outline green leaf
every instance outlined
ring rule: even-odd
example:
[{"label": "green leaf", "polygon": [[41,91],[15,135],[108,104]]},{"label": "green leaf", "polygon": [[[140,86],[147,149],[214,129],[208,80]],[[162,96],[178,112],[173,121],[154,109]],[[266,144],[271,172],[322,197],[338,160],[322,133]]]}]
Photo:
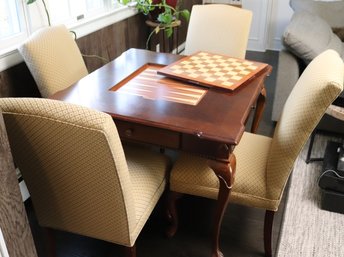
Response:
[{"label": "green leaf", "polygon": [[165,31],[168,38],[170,38],[172,36],[173,32],[173,28],[172,27],[168,27],[164,29],[166,30]]},{"label": "green leaf", "polygon": [[189,10],[185,9],[180,12],[181,16],[185,18],[187,22],[188,20],[189,22],[190,14]]},{"label": "green leaf", "polygon": [[169,12],[165,12],[160,14],[159,13],[158,20],[158,21],[162,23],[163,24],[169,24],[173,21],[173,17],[171,13]]},{"label": "green leaf", "polygon": [[27,3],[28,5],[33,3],[37,0],[27,0]]}]

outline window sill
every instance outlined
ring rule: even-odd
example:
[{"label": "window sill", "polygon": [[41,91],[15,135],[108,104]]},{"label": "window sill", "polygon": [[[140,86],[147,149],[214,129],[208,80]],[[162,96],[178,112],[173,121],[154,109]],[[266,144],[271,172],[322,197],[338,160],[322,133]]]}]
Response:
[{"label": "window sill", "polygon": [[[91,19],[83,21],[79,21],[77,24],[73,24],[67,27],[72,30],[76,33],[78,38],[82,37],[105,27],[135,15],[137,13],[136,9],[124,6],[113,10],[107,13]],[[14,45],[0,52],[0,72],[5,70],[23,61],[22,57],[17,50],[18,45]]]}]

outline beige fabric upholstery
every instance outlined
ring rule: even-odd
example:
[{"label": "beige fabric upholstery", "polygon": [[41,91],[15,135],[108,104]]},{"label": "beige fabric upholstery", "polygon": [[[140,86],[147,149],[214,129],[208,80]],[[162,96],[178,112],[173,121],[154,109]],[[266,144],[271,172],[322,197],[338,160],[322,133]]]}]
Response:
[{"label": "beige fabric upholstery", "polygon": [[[245,132],[234,152],[237,160],[236,175],[230,199],[231,202],[276,211],[280,202],[285,185],[298,155],[311,133],[329,106],[343,89],[343,83],[344,69],[342,60],[334,50],[327,50],[313,60],[299,79],[286,103],[272,139],[266,137]],[[206,160],[199,157],[184,154],[177,161],[171,172],[170,189],[174,191],[216,199],[219,185],[218,180],[211,169],[206,165]]]},{"label": "beige fabric upholstery", "polygon": [[22,56],[35,80],[42,97],[48,97],[56,92],[66,88],[88,74],[87,69],[83,60],[79,49],[73,37],[72,33],[68,31],[64,25],[57,25],[59,26],[46,27],[32,34],[28,40],[22,45],[18,49]]},{"label": "beige fabric upholstery", "polygon": [[238,58],[244,58],[245,56],[252,17],[252,13],[251,11],[228,5],[218,4],[213,4],[209,5],[193,5],[185,44],[185,54],[189,55],[198,51],[206,51],[221,54],[229,55]]},{"label": "beige fabric upholstery", "polygon": [[47,99],[21,98],[0,98],[0,106],[2,110],[14,159],[19,168],[28,187],[40,225],[104,240],[127,246],[133,246],[137,237],[162,193],[166,183],[165,177],[168,164],[167,158],[163,155],[138,148],[129,149],[124,153],[118,133],[111,116],[100,112],[83,107]]}]

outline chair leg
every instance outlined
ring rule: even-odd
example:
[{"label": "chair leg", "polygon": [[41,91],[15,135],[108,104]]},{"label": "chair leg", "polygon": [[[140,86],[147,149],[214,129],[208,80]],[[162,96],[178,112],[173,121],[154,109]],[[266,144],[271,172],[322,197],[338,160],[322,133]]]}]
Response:
[{"label": "chair leg", "polygon": [[275,212],[274,211],[266,210],[264,224],[264,241],[265,257],[272,257],[272,235],[273,221]]},{"label": "chair leg", "polygon": [[47,236],[48,242],[48,256],[51,257],[56,257],[56,241],[53,232],[53,230],[49,228],[44,228],[44,230]]},{"label": "chair leg", "polygon": [[167,220],[168,220],[170,224],[166,231],[166,236],[169,238],[173,237],[175,234],[178,228],[178,215],[176,206],[177,200],[181,198],[183,194],[179,193],[180,192],[169,191],[167,199],[167,209],[166,207]]},{"label": "chair leg", "polygon": [[314,161],[323,161],[323,158],[312,158],[311,155],[314,142],[317,131],[316,128],[311,134],[309,147],[307,153],[306,161],[305,161],[307,164]]},{"label": "chair leg", "polygon": [[136,246],[135,244],[131,247],[125,247],[125,257],[136,257]]}]

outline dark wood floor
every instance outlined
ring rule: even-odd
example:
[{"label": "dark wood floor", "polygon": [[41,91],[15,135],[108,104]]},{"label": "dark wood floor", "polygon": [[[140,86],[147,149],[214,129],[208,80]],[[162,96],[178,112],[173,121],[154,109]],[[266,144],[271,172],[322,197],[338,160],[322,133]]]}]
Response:
[{"label": "dark wood floor", "polygon": [[[168,240],[164,235],[166,223],[163,217],[164,196],[160,201],[139,237],[137,241],[137,257],[210,257],[210,242],[209,238],[214,201],[202,198],[187,196],[180,200],[179,207],[181,218],[180,229],[174,238]],[[263,224],[265,211],[232,204],[230,204],[226,211],[221,232],[221,249],[226,257],[253,257],[264,256],[263,239]],[[62,232],[54,231],[57,242],[58,257],[122,257],[122,247],[105,242]],[[268,100],[265,111],[258,133],[263,135],[272,136],[275,124],[271,120],[272,100],[274,94],[278,56],[278,52],[268,51],[264,53],[256,52],[248,52],[247,59],[265,62],[273,65],[273,73],[266,79],[267,96]],[[38,226],[30,200],[25,203],[39,257],[47,257],[46,236],[43,229]],[[284,199],[275,218],[273,233],[273,248],[276,249],[284,210]]]}]

